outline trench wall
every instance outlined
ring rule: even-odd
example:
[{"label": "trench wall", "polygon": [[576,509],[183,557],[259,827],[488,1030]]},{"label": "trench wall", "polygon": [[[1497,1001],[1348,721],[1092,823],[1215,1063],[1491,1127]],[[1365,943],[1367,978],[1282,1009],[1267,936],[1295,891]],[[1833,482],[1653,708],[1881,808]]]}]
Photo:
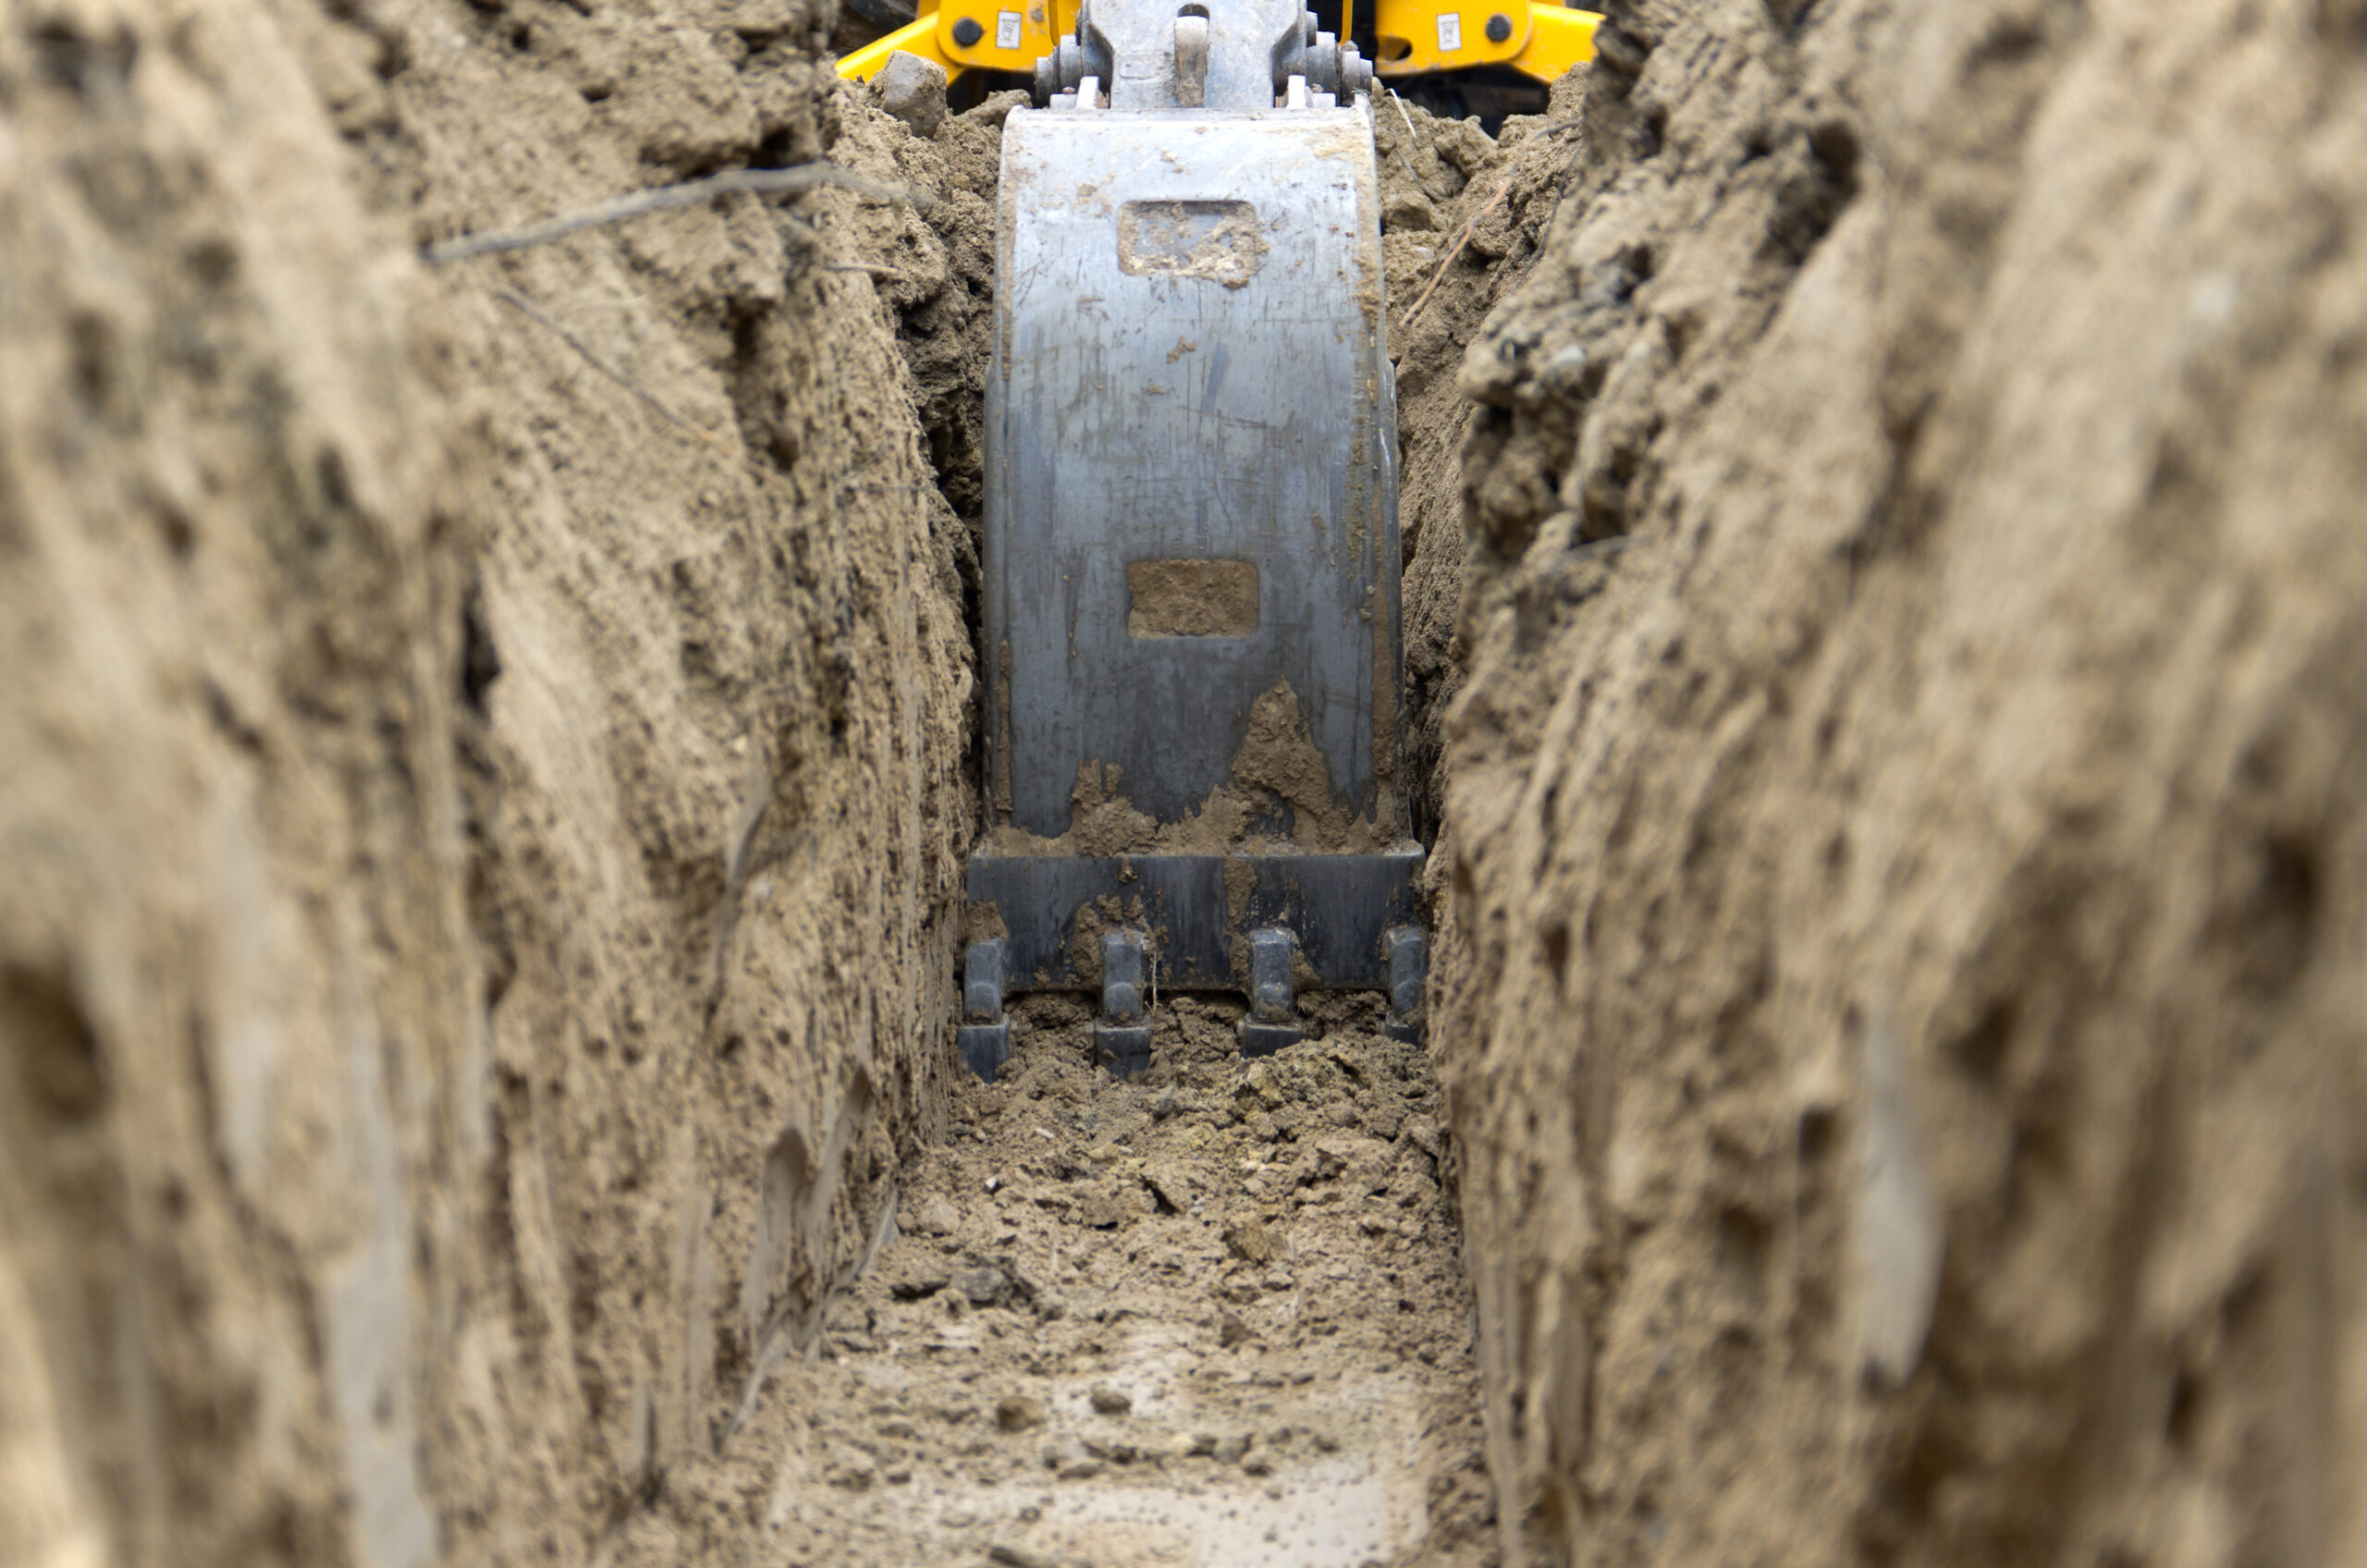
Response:
[{"label": "trench wall", "polygon": [[812,158],[838,133],[833,92],[807,63],[828,19],[795,0],[725,5],[42,1],[0,18],[0,1558],[8,1562],[612,1562],[752,1550],[767,1530],[764,1427],[797,1418],[753,1395],[767,1360],[795,1351],[893,1206],[895,1167],[939,1115],[959,850],[970,827],[961,524],[939,497],[867,246],[925,224],[839,190],[782,206],[744,198],[430,272],[416,246],[722,167]]},{"label": "trench wall", "polygon": [[1531,273],[1468,349],[1460,385],[1478,405],[1464,452],[1466,683],[1444,722],[1447,922],[1433,1020],[1453,1109],[1507,1562],[2331,1563],[2367,1560],[2367,1310],[2362,1310],[2362,773],[2367,413],[2361,13],[2352,5],[1613,1],[1566,199]]}]

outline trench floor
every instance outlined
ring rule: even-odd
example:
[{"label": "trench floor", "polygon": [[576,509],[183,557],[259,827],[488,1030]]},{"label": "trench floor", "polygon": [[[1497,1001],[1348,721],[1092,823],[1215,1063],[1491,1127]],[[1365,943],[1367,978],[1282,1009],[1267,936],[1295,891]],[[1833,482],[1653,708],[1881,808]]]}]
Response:
[{"label": "trench floor", "polygon": [[1471,1308],[1451,1212],[1438,1182],[1441,1108],[1426,1052],[1380,1036],[1376,1013],[1344,1003],[1324,1035],[1259,1062],[1242,1062],[1232,1039],[1238,1005],[1171,997],[1160,1008],[1153,1072],[1141,1084],[1119,1084],[1086,1062],[1084,1009],[1061,998],[1032,1002],[999,1084],[959,1091],[952,1138],[903,1183],[893,1236],[828,1315],[811,1355],[782,1371],[773,1393],[802,1412],[765,1519],[782,1562],[830,1566],[991,1563],[1012,1568],[1395,1568],[1491,1562],[1494,1534],[1471,1353]]}]

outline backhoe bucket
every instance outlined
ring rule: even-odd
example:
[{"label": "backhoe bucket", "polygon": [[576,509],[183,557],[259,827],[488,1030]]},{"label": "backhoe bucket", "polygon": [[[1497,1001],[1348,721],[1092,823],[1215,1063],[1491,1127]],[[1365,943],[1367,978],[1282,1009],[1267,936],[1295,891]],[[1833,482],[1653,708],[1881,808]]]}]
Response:
[{"label": "backhoe bucket", "polygon": [[[1105,1060],[1123,1072],[1147,1061],[1149,1028],[1130,986],[1238,992],[1253,999],[1244,1048],[1272,1049],[1298,1036],[1294,991],[1309,987],[1391,989],[1413,935],[1419,849],[1405,840],[1398,775],[1401,657],[1393,389],[1387,343],[1369,100],[1310,89],[1367,80],[1362,64],[1285,0],[1122,5],[1101,0],[1037,75],[1046,109],[1012,112],[1004,129],[994,362],[988,382],[984,552],[988,833],[968,873],[974,927],[996,940],[1000,989],[1101,988]],[[976,1067],[1007,1047],[1007,1024],[973,1005],[963,1044]]]}]

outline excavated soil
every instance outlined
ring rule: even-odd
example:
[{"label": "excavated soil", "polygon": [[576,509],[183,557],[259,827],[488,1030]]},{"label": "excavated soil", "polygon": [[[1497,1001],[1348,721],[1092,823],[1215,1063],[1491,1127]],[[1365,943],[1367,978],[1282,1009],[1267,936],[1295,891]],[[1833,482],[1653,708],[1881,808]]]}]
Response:
[{"label": "excavated soil", "polygon": [[1492,1557],[1493,1499],[1484,1473],[1467,1293],[1436,1163],[1441,1151],[1435,1085],[1423,1051],[1380,1039],[1367,1015],[1269,1060],[1243,1065],[1233,1037],[1240,1007],[1181,997],[1163,1006],[1147,1079],[1123,1085],[1090,1066],[1081,1008],[1053,998],[1036,1004],[997,1085],[973,1085],[954,1100],[952,1141],[906,1170],[893,1223],[869,1271],[831,1305],[812,1360],[783,1367],[771,1394],[800,1414],[767,1505],[774,1561],[819,1565],[984,1562],[1020,1565],[1275,1564],[1275,1568],[1474,1563]]},{"label": "excavated soil", "polygon": [[1383,247],[1399,405],[1407,801],[1415,827],[1426,844],[1434,839],[1443,817],[1444,717],[1463,680],[1462,591],[1465,536],[1461,454],[1478,409],[1457,387],[1462,355],[1494,305],[1525,278],[1565,190],[1576,178],[1584,150],[1580,80],[1575,77],[1556,87],[1549,116],[1510,116],[1492,141],[1471,122],[1444,119],[1392,94],[1376,102],[1375,127],[1383,195]]},{"label": "excavated soil", "polygon": [[1616,5],[1585,96],[1578,175],[1532,266],[1464,357],[1466,676],[1447,720],[1442,956],[1432,1002],[1458,1157],[1507,1563],[2268,1565],[2367,1562],[2367,541],[2358,527],[2367,485],[2367,35],[2358,6],[1633,2]]},{"label": "excavated soil", "polygon": [[[1236,999],[1162,997],[1152,1077],[1121,1085],[1090,1069],[1081,1001],[1030,1001],[1000,1084],[963,1076],[950,1041],[963,858],[976,829],[976,536],[1000,94],[917,137],[820,61],[852,14],[807,0],[25,0],[0,38],[0,1562],[799,1563],[1993,1564],[2317,1568],[2367,1562],[2367,548],[2356,524],[2367,484],[2367,12],[2354,0],[2057,5],[2021,0],[1610,0],[1599,61],[1498,138],[1380,96],[1387,288],[1401,402],[1410,803],[1431,856],[1430,1050],[1381,1039],[1369,998],[1316,1009],[1318,1038],[1245,1067]],[[732,197],[437,268],[420,247],[695,176],[824,158],[916,193]],[[1210,834],[1318,790],[1285,691]],[[1156,840],[1100,774],[1079,779],[1073,844]]]},{"label": "excavated soil", "polygon": [[[968,784],[967,531],[939,496],[891,314],[867,269],[911,265],[863,196],[828,190],[786,203],[742,196],[430,271],[415,248],[720,168],[812,158],[836,133],[831,80],[810,66],[816,18],[791,3],[595,7],[372,0],[337,5],[43,3],[0,18],[0,1562],[586,1562],[639,1513],[693,1510],[719,1468],[714,1436],[755,1362],[802,1333],[861,1251],[896,1168],[943,1126]],[[728,1555],[754,1526],[721,1517],[698,1525]]]}]

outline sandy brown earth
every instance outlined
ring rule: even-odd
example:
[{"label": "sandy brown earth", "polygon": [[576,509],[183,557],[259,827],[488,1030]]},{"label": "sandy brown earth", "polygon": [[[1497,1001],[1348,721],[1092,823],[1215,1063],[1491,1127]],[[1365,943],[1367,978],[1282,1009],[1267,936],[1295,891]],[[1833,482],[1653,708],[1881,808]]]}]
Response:
[{"label": "sandy brown earth", "polygon": [[[1436,850],[1432,1065],[1341,1010],[1322,1040],[1243,1071],[1220,1002],[1167,998],[1154,1080],[1117,1086],[1086,1069],[1076,1004],[1036,1003],[1001,1086],[960,1078],[946,1036],[975,792],[970,634],[1000,98],[916,138],[816,63],[843,16],[807,0],[26,0],[0,37],[0,1562],[86,1563],[1189,1562],[2341,1565],[2367,1560],[2366,846],[2362,846],[2367,343],[2367,16],[2353,0],[2052,6],[2026,0],[1613,0],[1600,63],[1502,137],[1378,102],[1404,457],[1410,799]],[[830,159],[927,198],[742,196],[434,269],[420,245],[709,172]]]},{"label": "sandy brown earth", "polygon": [[1449,963],[1435,1006],[1459,1155],[1507,1562],[2231,1565],[2367,1562],[2367,918],[2361,757],[2367,754],[2367,492],[2365,32],[2356,6],[1638,2],[1621,4],[1586,96],[1583,173],[1528,276],[1467,352],[1461,385],[1482,403],[1462,472],[1471,527],[1467,682],[1448,723]]},{"label": "sandy brown earth", "polygon": [[1423,1051],[1380,1039],[1368,1015],[1269,1060],[1244,1065],[1233,1041],[1240,1008],[1185,997],[1164,1009],[1149,1077],[1125,1085],[1090,1066],[1079,1007],[1057,998],[1035,1003],[1000,1082],[956,1096],[951,1140],[902,1172],[892,1225],[867,1272],[833,1302],[810,1357],[783,1366],[764,1395],[794,1412],[764,1504],[768,1560],[803,1565],[973,1562],[1137,1568],[1159,1564],[1291,1568],[1478,1563],[1495,1552],[1470,1350],[1470,1302],[1438,1170],[1436,1087]]},{"label": "sandy brown earth", "polygon": [[1399,404],[1407,797],[1414,827],[1428,843],[1443,820],[1445,715],[1463,680],[1462,590],[1466,547],[1460,459],[1477,410],[1456,383],[1464,350],[1494,306],[1528,275],[1546,228],[1586,161],[1580,77],[1557,86],[1550,116],[1510,117],[1492,141],[1471,122],[1444,119],[1389,93],[1377,102],[1374,121],[1383,191],[1384,255]]},{"label": "sandy brown earth", "polygon": [[812,158],[836,129],[801,5],[74,4],[59,0],[0,18],[0,1562],[584,1562],[663,1476],[696,1467],[754,1359],[805,1323],[860,1252],[894,1169],[942,1123],[970,680],[960,575],[967,535],[938,494],[891,315],[865,265],[897,268],[861,198],[833,190],[785,204],[744,197],[431,272],[415,246],[733,165]]}]

